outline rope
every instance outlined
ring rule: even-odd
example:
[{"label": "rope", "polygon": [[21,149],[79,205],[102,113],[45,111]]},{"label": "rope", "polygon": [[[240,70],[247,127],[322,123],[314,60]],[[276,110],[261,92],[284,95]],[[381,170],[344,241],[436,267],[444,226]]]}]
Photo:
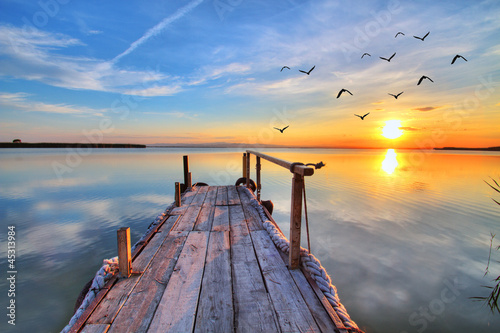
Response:
[{"label": "rope", "polygon": [[[330,277],[318,259],[307,250],[308,249],[300,248],[301,261],[301,265],[311,276],[330,303],[347,330],[357,332],[362,332],[354,321],[350,317],[345,307],[340,301],[336,287],[333,285]],[[289,253],[289,242],[281,232],[267,217],[262,207],[252,194],[248,191],[248,195],[250,198],[250,203],[258,212],[263,222],[264,227],[277,247],[285,253]]]},{"label": "rope", "polygon": [[[93,279],[92,284],[82,303],[69,322],[67,326],[65,326],[61,333],[66,333],[70,331],[72,327],[77,321],[95,298],[98,293],[102,290],[105,285],[114,275],[118,273],[118,256],[110,259],[104,259],[102,267],[98,270]],[[164,212],[159,214],[151,224],[141,238],[135,243],[131,249],[132,253],[137,246],[143,243],[148,233],[162,221],[168,211],[172,209],[175,203],[172,203]]]}]

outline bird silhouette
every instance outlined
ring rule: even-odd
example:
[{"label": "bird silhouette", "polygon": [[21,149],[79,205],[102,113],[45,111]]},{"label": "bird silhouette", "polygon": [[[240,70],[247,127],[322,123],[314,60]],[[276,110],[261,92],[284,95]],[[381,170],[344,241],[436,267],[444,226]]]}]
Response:
[{"label": "bird silhouette", "polygon": [[283,66],[281,70],[280,71],[280,72],[284,69],[286,68],[290,70],[291,69],[287,66]]},{"label": "bird silhouette", "polygon": [[280,131],[281,133],[285,132],[283,131],[289,127],[289,125],[287,126],[282,129],[274,127],[274,129],[276,129]]},{"label": "bird silhouette", "polygon": [[396,55],[396,51],[394,54],[387,59],[388,58],[379,57],[380,59],[385,60],[389,62],[390,62],[392,58]]},{"label": "bird silhouette", "polygon": [[462,56],[457,54],[453,59],[451,63],[452,64],[456,63],[454,62],[459,58],[461,58],[466,61],[468,60],[466,59]]},{"label": "bird silhouette", "polygon": [[354,115],[361,118],[361,120],[365,120],[363,119],[370,113],[368,113],[362,116],[355,114]]},{"label": "bird silhouette", "polygon": [[365,55],[372,56],[368,53],[365,53],[361,56],[362,59]]},{"label": "bird silhouette", "polygon": [[316,67],[314,65],[308,72],[301,70],[299,70],[299,71],[308,75],[310,75],[311,71]]},{"label": "bird silhouette", "polygon": [[413,36],[414,38],[419,39],[423,41],[424,41],[425,38],[429,35],[430,31],[424,36],[422,37]]},{"label": "bird silhouette", "polygon": [[423,80],[426,79],[431,80],[429,81],[434,82],[432,79],[426,76],[422,76],[419,80],[417,84],[418,85],[420,85]]},{"label": "bird silhouette", "polygon": [[345,92],[346,92],[352,95],[353,95],[351,92],[345,89],[341,89],[338,94],[337,97],[338,99],[344,91]]},{"label": "bird silhouette", "polygon": [[405,34],[402,32],[398,32],[395,36],[395,38],[400,34],[404,36]]},{"label": "bird silhouette", "polygon": [[389,95],[393,96],[396,100],[397,98],[405,91],[401,92],[400,93],[396,95],[392,94],[389,93]]}]

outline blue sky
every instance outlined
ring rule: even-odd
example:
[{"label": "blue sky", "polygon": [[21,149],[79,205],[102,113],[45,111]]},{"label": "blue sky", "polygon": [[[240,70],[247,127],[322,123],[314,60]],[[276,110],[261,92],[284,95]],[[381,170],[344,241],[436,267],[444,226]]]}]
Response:
[{"label": "blue sky", "polygon": [[[188,143],[219,142],[288,145],[354,147],[486,146],[500,145],[500,1],[303,1],[293,0],[271,1],[216,0],[138,2],[54,0],[32,2],[4,0],[0,7],[0,142],[18,138],[31,142],[69,142]],[[387,139],[380,134],[389,120],[398,120],[404,133],[399,139]],[[435,80],[416,85],[422,74]],[[451,66],[451,60],[458,53],[469,61],[459,59]],[[396,56],[389,62],[379,59],[395,52]],[[342,87],[352,92],[335,98]],[[353,115],[371,112],[363,121]],[[283,134],[273,128],[291,125]],[[412,37],[429,33],[423,42]],[[309,76],[298,72],[315,67]],[[402,93],[397,100],[387,93]],[[398,30],[406,34],[394,38]],[[360,59],[365,51],[372,55]]]}]

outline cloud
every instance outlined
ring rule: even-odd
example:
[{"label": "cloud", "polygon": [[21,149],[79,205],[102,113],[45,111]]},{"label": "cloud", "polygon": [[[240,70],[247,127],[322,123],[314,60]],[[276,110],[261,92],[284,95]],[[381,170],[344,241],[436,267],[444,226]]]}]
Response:
[{"label": "cloud", "polygon": [[115,63],[120,60],[123,56],[128,55],[141,45],[151,38],[158,35],[172,23],[181,18],[199,5],[204,1],[202,0],[194,0],[185,6],[181,8],[176,12],[172,15],[162,20],[161,22],[150,29],[140,38],[131,44],[129,48],[114,58],[111,62]]},{"label": "cloud", "polygon": [[399,127],[400,130],[411,131],[418,131],[421,129],[413,127],[403,126],[404,127]]},{"label": "cloud", "polygon": [[107,111],[103,109],[95,109],[65,104],[49,104],[35,101],[31,101],[28,99],[30,95],[25,93],[14,93],[0,92],[0,105],[28,112],[40,112],[64,114],[82,115],[103,116],[103,113]]},{"label": "cloud", "polygon": [[439,108],[441,107],[422,107],[418,108],[413,108],[412,110],[420,111],[425,112],[434,110]]}]

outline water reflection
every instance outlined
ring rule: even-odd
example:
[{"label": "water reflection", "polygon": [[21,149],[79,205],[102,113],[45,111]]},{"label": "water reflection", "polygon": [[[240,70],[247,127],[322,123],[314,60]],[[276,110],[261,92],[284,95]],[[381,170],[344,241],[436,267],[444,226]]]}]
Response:
[{"label": "water reflection", "polygon": [[398,166],[397,155],[394,149],[388,149],[385,156],[385,159],[383,160],[381,168],[388,174],[392,174]]}]

